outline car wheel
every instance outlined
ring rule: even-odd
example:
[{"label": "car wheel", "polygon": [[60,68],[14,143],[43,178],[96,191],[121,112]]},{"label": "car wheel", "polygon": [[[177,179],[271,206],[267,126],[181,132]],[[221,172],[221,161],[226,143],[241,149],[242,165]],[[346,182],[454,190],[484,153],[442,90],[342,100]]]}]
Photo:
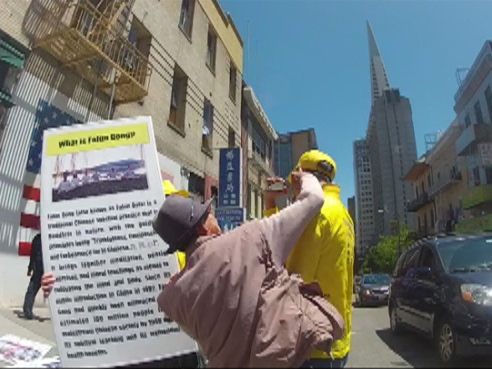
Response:
[{"label": "car wheel", "polygon": [[440,359],[442,363],[448,365],[454,362],[456,358],[456,337],[454,329],[449,319],[444,318],[438,323],[437,331],[435,335],[438,353]]},{"label": "car wheel", "polygon": [[402,331],[401,324],[397,313],[397,309],[393,306],[391,306],[390,309],[390,326],[391,332],[395,335],[399,335]]}]

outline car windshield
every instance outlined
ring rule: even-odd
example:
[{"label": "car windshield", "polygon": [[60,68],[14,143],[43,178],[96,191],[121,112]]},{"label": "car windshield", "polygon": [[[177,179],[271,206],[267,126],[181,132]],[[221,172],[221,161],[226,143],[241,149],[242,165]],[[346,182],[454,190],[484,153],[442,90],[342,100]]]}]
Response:
[{"label": "car windshield", "polygon": [[442,260],[446,272],[451,273],[456,273],[482,271],[488,271],[492,270],[492,237],[490,238],[477,238],[463,239],[451,242],[447,242],[439,245],[438,250]]},{"label": "car windshield", "polygon": [[389,285],[391,280],[390,276],[386,274],[376,274],[372,275],[368,275],[364,276],[363,281],[364,284],[385,285]]}]

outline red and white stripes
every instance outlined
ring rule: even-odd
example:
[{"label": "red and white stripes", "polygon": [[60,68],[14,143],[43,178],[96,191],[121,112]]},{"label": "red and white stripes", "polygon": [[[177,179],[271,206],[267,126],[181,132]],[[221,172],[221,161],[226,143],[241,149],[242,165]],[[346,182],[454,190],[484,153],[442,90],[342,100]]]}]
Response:
[{"label": "red and white stripes", "polygon": [[19,235],[18,254],[22,256],[29,256],[30,254],[32,240],[39,231],[40,227],[40,213],[39,209],[40,205],[40,176],[32,173],[26,173],[25,182],[30,184],[24,184],[21,207],[20,224]]}]

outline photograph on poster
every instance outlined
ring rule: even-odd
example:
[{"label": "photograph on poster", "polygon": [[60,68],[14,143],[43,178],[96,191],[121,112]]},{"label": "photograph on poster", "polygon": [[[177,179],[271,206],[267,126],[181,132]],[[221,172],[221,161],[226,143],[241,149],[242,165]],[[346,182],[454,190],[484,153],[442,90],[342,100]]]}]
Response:
[{"label": "photograph on poster", "polygon": [[0,337],[0,360],[11,364],[15,364],[21,362],[29,362],[41,359],[48,353],[52,346],[19,337],[14,335],[8,334]]},{"label": "photograph on poster", "polygon": [[66,154],[57,156],[53,172],[52,191],[52,201],[56,202],[89,197],[148,189],[148,184],[143,145],[128,146]]}]

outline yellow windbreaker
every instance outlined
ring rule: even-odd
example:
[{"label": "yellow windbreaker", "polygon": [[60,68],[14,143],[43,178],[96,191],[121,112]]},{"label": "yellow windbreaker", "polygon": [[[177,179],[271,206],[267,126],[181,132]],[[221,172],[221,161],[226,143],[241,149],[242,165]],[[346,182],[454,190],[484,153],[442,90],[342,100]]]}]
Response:
[{"label": "yellow windbreaker", "polygon": [[177,254],[179,267],[180,270],[183,270],[186,264],[186,254],[183,252],[179,252],[178,250]]},{"label": "yellow windbreaker", "polygon": [[[351,336],[352,320],[353,265],[354,261],[355,234],[353,221],[340,199],[340,189],[338,185],[329,184],[323,186],[325,197],[325,202],[319,215],[312,220],[302,235],[299,241],[286,262],[287,269],[291,272],[299,274],[305,282],[310,283],[315,281],[319,283],[323,292],[328,300],[335,306],[343,317],[345,322],[345,331],[342,338],[334,343],[331,356],[335,359],[342,359],[349,353]],[[330,359],[329,355],[322,351],[315,350],[310,357],[314,359]],[[278,211],[277,209],[267,209],[264,216],[269,216]]]}]

